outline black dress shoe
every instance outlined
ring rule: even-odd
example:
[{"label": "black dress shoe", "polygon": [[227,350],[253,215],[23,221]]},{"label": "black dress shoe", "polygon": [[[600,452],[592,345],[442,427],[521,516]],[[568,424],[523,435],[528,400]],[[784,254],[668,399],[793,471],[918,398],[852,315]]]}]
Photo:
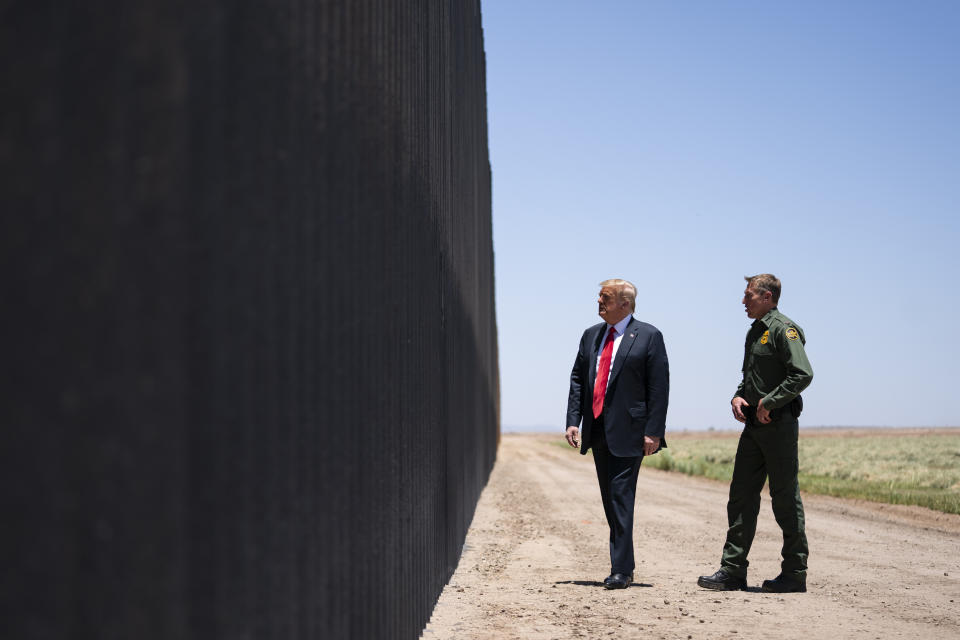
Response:
[{"label": "black dress shoe", "polygon": [[697,582],[698,586],[708,589],[725,591],[732,590],[745,590],[747,587],[746,577],[737,577],[729,575],[722,568],[709,576],[700,576]]},{"label": "black dress shoe", "polygon": [[632,574],[626,574],[614,573],[604,580],[604,587],[607,589],[623,589],[628,587],[632,583],[633,579]]},{"label": "black dress shoe", "polygon": [[765,580],[762,584],[762,592],[783,593],[806,592],[806,588],[805,579],[795,578],[782,573],[772,580]]}]

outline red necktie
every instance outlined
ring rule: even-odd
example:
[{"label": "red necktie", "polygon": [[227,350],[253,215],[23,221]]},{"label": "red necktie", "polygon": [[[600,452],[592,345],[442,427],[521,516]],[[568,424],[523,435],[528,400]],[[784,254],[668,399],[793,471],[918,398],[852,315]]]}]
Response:
[{"label": "red necktie", "polygon": [[593,403],[593,412],[594,418],[599,418],[602,412],[603,406],[610,370],[614,340],[616,336],[616,331],[614,327],[611,327],[601,354],[597,376],[594,388]]}]

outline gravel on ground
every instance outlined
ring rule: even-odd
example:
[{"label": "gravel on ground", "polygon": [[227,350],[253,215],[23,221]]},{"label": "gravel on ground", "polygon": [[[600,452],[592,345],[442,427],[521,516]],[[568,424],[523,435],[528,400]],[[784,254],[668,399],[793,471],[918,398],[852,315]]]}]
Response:
[{"label": "gravel on ground", "polygon": [[634,534],[637,563],[632,586],[625,590],[606,591],[600,582],[609,574],[607,532],[591,455],[581,456],[565,446],[559,434],[504,434],[493,472],[478,504],[457,569],[442,594],[422,638],[429,639],[509,638],[526,639],[633,637],[682,639],[743,638],[833,640],[852,638],[960,638],[960,517],[921,508],[803,495],[810,554],[807,594],[770,594],[759,591],[760,582],[778,575],[781,537],[765,494],[757,534],[750,556],[749,591],[715,592],[696,587],[697,577],[717,570],[726,527],[727,484],[641,467],[637,493]]}]

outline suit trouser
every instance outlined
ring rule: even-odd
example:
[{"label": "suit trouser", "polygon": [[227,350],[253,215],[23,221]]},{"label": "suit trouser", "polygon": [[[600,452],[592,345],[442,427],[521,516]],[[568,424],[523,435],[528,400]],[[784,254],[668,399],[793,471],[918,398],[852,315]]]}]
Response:
[{"label": "suit trouser", "polygon": [[727,507],[729,528],[722,554],[721,566],[728,575],[745,577],[749,563],[747,559],[755,533],[760,505],[760,496],[765,480],[769,477],[769,488],[774,516],[783,533],[781,572],[796,578],[806,578],[808,546],[805,534],[804,513],[798,485],[798,420],[787,414],[768,424],[749,422],[742,432],[737,451]]},{"label": "suit trouser", "polygon": [[619,457],[612,454],[608,448],[602,425],[592,431],[591,444],[604,510],[610,533],[609,541],[611,561],[611,573],[633,574],[635,566],[633,540],[633,520],[637,478],[643,456],[631,457]]}]

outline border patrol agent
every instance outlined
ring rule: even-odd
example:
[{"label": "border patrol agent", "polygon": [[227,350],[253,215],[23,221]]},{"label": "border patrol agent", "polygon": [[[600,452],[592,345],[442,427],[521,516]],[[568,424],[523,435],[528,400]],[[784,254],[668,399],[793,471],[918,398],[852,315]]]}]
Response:
[{"label": "border patrol agent", "polygon": [[770,592],[805,592],[808,548],[804,525],[804,513],[798,486],[798,417],[802,409],[801,393],[812,381],[813,371],[804,349],[805,337],[802,329],[777,309],[781,286],[780,281],[770,273],[745,278],[747,284],[743,301],[748,317],[754,320],[746,338],[742,380],[731,403],[734,417],[744,425],[736,455],[727,508],[729,528],[722,554],[720,569],[712,575],[699,577],[698,585],[706,589],[725,590],[747,589],[748,554],[755,534],[760,504],[760,493],[768,476],[773,512],[783,534],[781,574],[774,579],[763,581],[762,590]]}]

